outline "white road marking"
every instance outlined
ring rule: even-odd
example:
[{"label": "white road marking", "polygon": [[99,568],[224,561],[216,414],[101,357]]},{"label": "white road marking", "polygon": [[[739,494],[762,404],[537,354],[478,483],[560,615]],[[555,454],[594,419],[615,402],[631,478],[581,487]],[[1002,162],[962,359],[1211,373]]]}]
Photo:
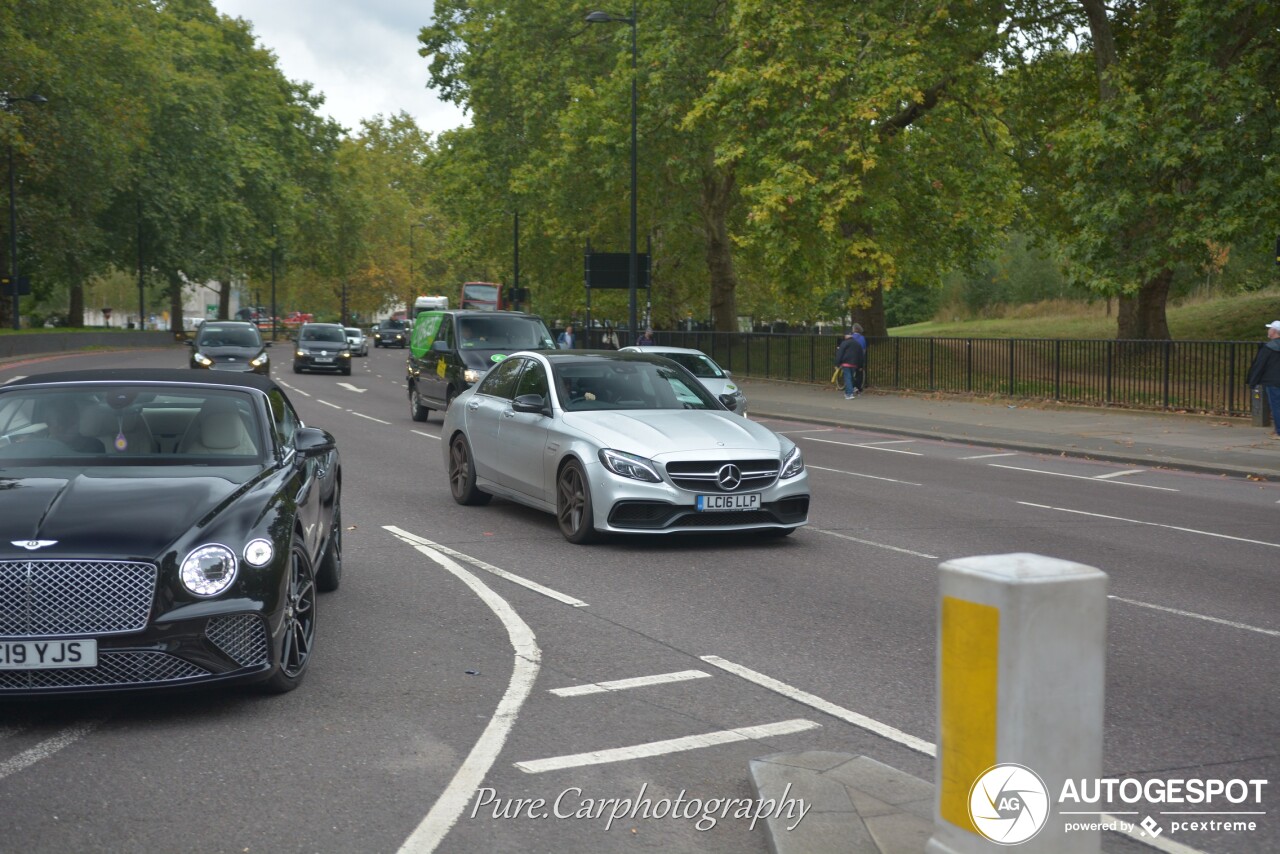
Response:
[{"label": "white road marking", "polygon": [[938,556],[923,553],[899,547],[862,539],[838,532],[816,528],[811,525],[800,529],[828,535],[870,546],[894,551],[932,560],[938,560]]},{"label": "white road marking", "polygon": [[922,483],[911,482],[885,477],[876,476],[855,472],[817,466],[806,463],[806,468],[844,474],[852,476],[878,480],[908,485],[920,486]]},{"label": "white road marking", "polygon": [[401,538],[467,585],[495,614],[503,624],[514,652],[513,671],[507,688],[485,729],[456,773],[422,821],[399,848],[400,854],[426,854],[435,850],[455,824],[494,763],[516,721],[521,706],[530,695],[539,670],[541,652],[533,632],[510,605],[471,573],[438,551],[402,536]]},{"label": "white road marking", "polygon": [[[1075,475],[1029,468],[1010,466],[999,464],[987,464],[991,467],[1013,470],[1067,478],[1097,481],[1097,477],[1091,476]],[[1118,485],[1124,485],[1161,491],[1178,492],[1178,489],[1119,481],[1114,481]],[[1104,481],[1110,483],[1112,481]]]},{"label": "white road marking", "polygon": [[1280,548],[1280,543],[1275,543],[1232,536],[1218,533],[1183,527],[1107,515],[1072,509],[1019,501],[1021,505],[1099,518],[1173,530],[1240,542],[1271,547]]},{"label": "white road marking", "polygon": [[390,425],[391,422],[380,419],[349,409],[347,411],[351,414],[385,425]]},{"label": "white road marking", "polygon": [[[772,432],[783,434],[801,433],[822,432],[834,432],[836,428],[813,428],[815,429],[803,430],[776,430]],[[763,419],[758,423],[763,423],[770,419]]]},{"label": "white road marking", "polygon": [[1280,638],[1280,631],[1262,628],[1246,624],[1201,614],[1112,595],[1108,595],[1108,598],[1119,602],[1172,614],[1206,621],[1234,628],[1246,630]]},{"label": "white road marking", "polygon": [[867,447],[873,445],[893,444],[914,443],[916,439],[907,439],[905,440],[881,440],[862,444],[861,447]]},{"label": "white road marking", "polygon": [[711,674],[696,669],[677,672],[594,683],[548,690],[554,695],[562,697],[580,696],[656,685],[702,678],[710,678]]},{"label": "white road marking", "polygon": [[930,756],[936,756],[935,745],[896,728],[839,706],[814,695],[715,655],[704,655],[701,660],[802,704],[884,737],[909,748]]},{"label": "white road marking", "polygon": [[1132,469],[1093,476],[1093,479],[1098,480],[1102,480],[1134,474],[1139,474],[1144,473],[1148,470],[1142,469]]},{"label": "white road marking", "polygon": [[329,407],[341,410],[345,407],[322,400],[316,401]]},{"label": "white road marking", "polygon": [[93,720],[70,727],[54,737],[49,738],[18,754],[0,764],[0,779],[3,779],[51,756],[55,753],[75,742],[101,724],[103,720]]},{"label": "white road marking", "polygon": [[474,566],[560,602],[576,607],[586,607],[588,603],[521,577],[495,566],[393,526],[383,526],[385,530],[413,544],[426,546],[439,552],[464,561]]},{"label": "white road marking", "polygon": [[961,460],[972,460],[992,458],[1001,457],[1018,456],[1018,452],[1007,452],[1003,453],[999,453],[978,455],[959,458]]},{"label": "white road marking", "polygon": [[431,439],[440,440],[441,438],[440,436],[423,432],[421,431],[411,429],[411,433]]},{"label": "white road marking", "polygon": [[644,758],[750,740],[790,734],[821,727],[817,723],[802,719],[795,719],[776,723],[714,732],[631,746],[515,763],[515,767],[527,773],[536,773]]},{"label": "white road marking", "polygon": [[807,436],[800,437],[815,442],[820,442],[881,451],[903,454],[908,455],[923,456],[921,452],[916,452],[890,448],[884,448],[871,444],[842,442],[834,440],[819,439]]},{"label": "white road marking", "polygon": [[344,382],[340,382],[336,384],[339,386],[358,393],[364,393],[366,389],[357,387],[352,384]]}]

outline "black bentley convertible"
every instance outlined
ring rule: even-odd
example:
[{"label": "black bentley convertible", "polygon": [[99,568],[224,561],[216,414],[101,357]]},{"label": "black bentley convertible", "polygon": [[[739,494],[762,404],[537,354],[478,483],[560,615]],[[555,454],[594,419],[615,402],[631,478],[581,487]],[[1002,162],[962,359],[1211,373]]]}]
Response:
[{"label": "black bentley convertible", "polygon": [[323,430],[304,426],[283,391],[269,377],[173,370],[109,370],[37,375],[0,387],[0,697],[176,687],[213,683],[256,682],[271,693],[296,688],[306,673],[316,638],[316,592],[337,589],[342,572],[340,495],[342,472],[334,438]]}]

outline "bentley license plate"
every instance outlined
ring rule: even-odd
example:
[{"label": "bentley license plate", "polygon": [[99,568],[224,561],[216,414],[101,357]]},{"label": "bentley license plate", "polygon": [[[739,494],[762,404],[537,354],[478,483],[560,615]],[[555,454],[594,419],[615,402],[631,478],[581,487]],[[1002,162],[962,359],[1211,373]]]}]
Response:
[{"label": "bentley license plate", "polygon": [[760,509],[761,502],[759,493],[742,494],[698,495],[696,506],[698,511],[747,511]]},{"label": "bentley license plate", "polygon": [[97,667],[97,648],[95,639],[77,640],[0,641],[0,670],[19,670]]}]

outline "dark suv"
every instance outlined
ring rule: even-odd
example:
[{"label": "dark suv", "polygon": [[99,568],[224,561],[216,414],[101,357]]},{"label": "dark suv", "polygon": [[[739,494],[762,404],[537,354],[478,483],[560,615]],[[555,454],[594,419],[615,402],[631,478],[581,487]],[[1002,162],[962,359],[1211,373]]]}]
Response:
[{"label": "dark suv", "polygon": [[499,311],[450,310],[421,313],[415,320],[407,366],[407,383],[411,417],[416,421],[426,421],[431,409],[444,412],[455,396],[479,380],[487,370],[513,352],[524,350],[550,350],[556,348],[554,339],[540,318],[519,312]]},{"label": "dark suv", "polygon": [[189,366],[194,369],[241,372],[254,372],[265,376],[269,374],[270,362],[266,348],[272,345],[268,342],[264,342],[256,325],[247,322],[229,321],[207,321],[200,326],[195,335],[188,343],[191,347]]},{"label": "dark suv", "polygon": [[373,330],[373,335],[375,348],[397,346],[402,349],[407,346],[410,334],[406,320],[388,319],[380,322]]},{"label": "dark suv", "polygon": [[305,371],[336,371],[348,376],[352,373],[349,343],[343,326],[331,323],[305,323],[299,328],[292,367],[295,374]]}]

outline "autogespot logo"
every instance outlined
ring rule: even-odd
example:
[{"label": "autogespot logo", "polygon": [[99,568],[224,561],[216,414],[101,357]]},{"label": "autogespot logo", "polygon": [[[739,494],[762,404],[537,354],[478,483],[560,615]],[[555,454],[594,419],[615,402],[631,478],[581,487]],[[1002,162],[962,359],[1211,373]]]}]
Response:
[{"label": "autogespot logo", "polygon": [[972,786],[969,801],[970,816],[975,826],[984,837],[1000,845],[1016,845],[1030,840],[1043,828],[1048,818],[1050,802],[1046,785],[1034,771],[1022,765],[1007,763],[993,766],[983,773]]}]

